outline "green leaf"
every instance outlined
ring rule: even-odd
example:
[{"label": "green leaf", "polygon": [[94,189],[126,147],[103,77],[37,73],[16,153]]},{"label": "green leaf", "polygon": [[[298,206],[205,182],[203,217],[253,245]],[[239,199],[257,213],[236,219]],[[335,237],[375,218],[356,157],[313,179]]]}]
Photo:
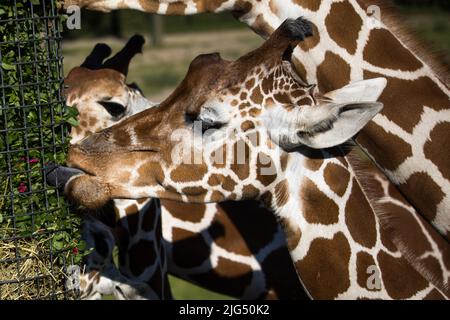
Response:
[{"label": "green leaf", "polygon": [[73,126],[75,126],[75,127],[79,125],[79,121],[75,118],[71,118],[73,117],[66,119],[67,123],[68,123]]},{"label": "green leaf", "polygon": [[5,63],[7,62],[2,62],[1,66],[2,66],[3,69],[8,71],[9,70],[16,70],[16,66],[11,64]]}]

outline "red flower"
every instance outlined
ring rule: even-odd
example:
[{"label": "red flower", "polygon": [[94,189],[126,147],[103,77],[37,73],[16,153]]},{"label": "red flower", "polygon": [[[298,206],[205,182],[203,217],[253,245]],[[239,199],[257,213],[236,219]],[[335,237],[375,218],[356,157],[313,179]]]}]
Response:
[{"label": "red flower", "polygon": [[76,247],[75,246],[72,250],[72,252],[75,256],[76,255],[79,253],[79,249]]},{"label": "red flower", "polygon": [[[33,164],[38,163],[39,161],[39,160],[35,158],[31,158],[33,159],[28,160],[28,163]],[[27,161],[27,158],[25,157],[24,157],[19,158],[23,161]]]},{"label": "red flower", "polygon": [[27,191],[28,189],[26,185],[24,184],[26,183],[21,182],[19,185],[19,187],[17,189],[19,193],[23,193]]}]

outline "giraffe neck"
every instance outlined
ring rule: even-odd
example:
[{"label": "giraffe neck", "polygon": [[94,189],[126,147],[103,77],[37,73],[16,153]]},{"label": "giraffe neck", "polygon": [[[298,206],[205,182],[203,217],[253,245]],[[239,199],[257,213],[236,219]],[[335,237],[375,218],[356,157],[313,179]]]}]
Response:
[{"label": "giraffe neck", "polygon": [[[162,226],[160,205],[157,199],[146,200],[114,200],[114,210],[116,214],[117,223],[121,227],[118,236],[120,249],[119,252],[119,269],[122,274],[133,281],[146,283],[146,291],[149,291],[159,299],[171,299],[172,296],[168,280],[167,269],[167,259],[165,247],[162,240]],[[153,295],[148,292],[142,295],[148,297]]]},{"label": "giraffe neck", "polygon": [[[397,298],[413,298],[420,299],[432,294],[437,294],[443,297],[449,296],[449,292],[437,287],[440,283],[433,283],[409,261],[405,257],[406,250],[399,250],[388,233],[381,227],[373,207],[361,187],[352,168],[339,149],[332,153],[322,152],[303,155],[304,151],[289,153],[285,178],[281,177],[273,191],[270,202],[282,224],[287,238],[289,250],[300,278],[313,298],[322,299],[347,298],[380,298],[384,299]],[[405,278],[391,277],[402,273]],[[447,279],[447,273],[441,274],[441,278]],[[407,281],[408,286],[401,285],[401,281]]]},{"label": "giraffe neck", "polygon": [[64,0],[64,7],[67,8],[72,5],[76,5],[91,10],[103,11],[108,12],[112,10],[123,9],[132,9],[152,13],[167,15],[188,15],[206,12],[241,11],[242,10],[249,9],[247,4],[243,1],[229,0],[180,0],[178,1],[156,0],[77,0]]},{"label": "giraffe neck", "polygon": [[421,55],[400,33],[389,15],[389,9],[381,7],[381,22],[373,18],[367,12],[373,10],[363,1],[352,0],[346,1],[327,0],[319,1],[300,0],[295,2],[287,1],[273,1],[270,7],[243,16],[239,19],[248,24],[260,34],[267,36],[287,17],[295,18],[301,15],[314,24],[314,36],[305,40],[294,51],[294,64],[299,74],[310,83],[317,83],[322,92],[336,89],[354,81],[381,76],[387,78],[388,84],[379,100],[384,103],[384,109],[359,134],[356,141],[369,156],[398,188],[408,201],[449,240],[450,234],[450,162],[446,161],[450,152],[450,123],[444,119],[450,119],[450,92],[444,76],[440,75],[431,67],[432,63]]}]

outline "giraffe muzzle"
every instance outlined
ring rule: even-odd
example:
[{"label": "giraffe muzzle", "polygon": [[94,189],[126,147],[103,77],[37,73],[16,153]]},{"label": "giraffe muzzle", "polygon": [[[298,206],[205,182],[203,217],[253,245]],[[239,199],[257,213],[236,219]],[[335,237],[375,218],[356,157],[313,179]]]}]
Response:
[{"label": "giraffe muzzle", "polygon": [[85,174],[85,172],[81,170],[75,168],[71,168],[59,165],[52,163],[50,163],[45,166],[44,171],[45,176],[46,180],[49,185],[57,187],[59,189],[63,189],[67,182],[73,177],[77,175]]}]

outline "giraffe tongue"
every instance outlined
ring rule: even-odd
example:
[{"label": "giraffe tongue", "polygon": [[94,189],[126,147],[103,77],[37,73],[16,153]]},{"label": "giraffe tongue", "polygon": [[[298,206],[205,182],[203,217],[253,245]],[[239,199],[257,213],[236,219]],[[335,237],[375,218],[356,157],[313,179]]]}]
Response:
[{"label": "giraffe tongue", "polygon": [[63,188],[70,178],[76,175],[85,174],[82,170],[66,167],[52,163],[48,163],[44,168],[44,172],[46,179],[47,183],[52,186],[56,186],[59,189]]}]

